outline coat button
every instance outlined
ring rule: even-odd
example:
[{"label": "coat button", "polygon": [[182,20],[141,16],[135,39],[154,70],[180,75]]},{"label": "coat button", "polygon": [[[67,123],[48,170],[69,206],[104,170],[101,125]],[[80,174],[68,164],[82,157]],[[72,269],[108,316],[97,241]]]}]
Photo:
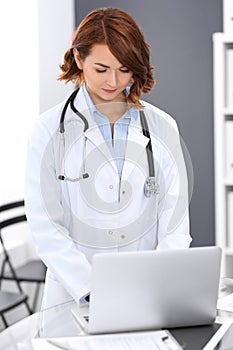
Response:
[{"label": "coat button", "polygon": [[113,233],[114,232],[110,230],[109,229],[108,234],[112,235]]},{"label": "coat button", "polygon": [[109,189],[113,189],[113,185],[109,185]]}]

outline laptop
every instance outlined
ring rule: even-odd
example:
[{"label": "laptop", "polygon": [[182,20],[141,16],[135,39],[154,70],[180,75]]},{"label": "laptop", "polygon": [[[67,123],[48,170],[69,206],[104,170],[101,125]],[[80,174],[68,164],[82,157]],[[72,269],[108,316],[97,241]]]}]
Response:
[{"label": "laptop", "polygon": [[184,249],[156,251],[145,251],[110,253],[103,253],[95,255],[93,260],[92,284],[89,308],[74,310],[73,315],[86,333],[93,334],[143,330],[211,324],[215,321],[219,286],[221,258],[221,248],[215,246]]}]

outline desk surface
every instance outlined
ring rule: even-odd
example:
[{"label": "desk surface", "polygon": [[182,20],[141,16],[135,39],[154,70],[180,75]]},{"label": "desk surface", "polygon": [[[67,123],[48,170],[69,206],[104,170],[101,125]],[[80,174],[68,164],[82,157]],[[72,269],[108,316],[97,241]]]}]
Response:
[{"label": "desk surface", "polygon": [[[71,312],[75,308],[77,308],[77,304],[73,301],[48,309],[38,312],[18,322],[7,329],[0,333],[0,346],[1,350],[9,350],[13,349],[26,350],[32,349],[31,344],[31,339],[37,337],[45,337],[49,338],[54,337],[74,337],[83,335],[82,331],[75,320]],[[170,329],[169,330],[181,345],[185,345],[184,350],[201,350],[210,339],[220,326],[220,324],[227,320],[232,319],[233,323],[233,313],[225,312],[222,311],[217,314],[216,323],[212,324],[212,325]]]},{"label": "desk surface", "polygon": [[179,343],[183,346],[185,350],[199,350],[203,349],[203,348],[212,337],[219,328],[222,325],[215,323],[212,325],[202,326],[190,327],[182,328],[170,329],[170,331]]}]

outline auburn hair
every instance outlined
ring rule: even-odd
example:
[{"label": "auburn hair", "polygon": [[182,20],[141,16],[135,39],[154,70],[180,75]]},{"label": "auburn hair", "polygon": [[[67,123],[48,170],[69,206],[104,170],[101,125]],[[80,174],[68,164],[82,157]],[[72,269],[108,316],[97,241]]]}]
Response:
[{"label": "auburn hair", "polygon": [[75,48],[78,50],[80,58],[84,61],[86,57],[90,54],[92,47],[96,44],[106,44],[111,52],[122,65],[133,72],[132,81],[129,94],[127,97],[128,102],[138,107],[142,107],[139,100],[141,93],[149,93],[155,83],[152,72],[153,68],[150,63],[150,46],[145,42],[144,37],[139,27],[133,18],[127,13],[119,9],[113,8],[99,8],[89,13],[81,22],[74,33],[70,48],[65,52],[63,62],[60,66],[62,72],[57,79],[67,82],[71,81],[78,86],[81,86],[84,80],[83,73],[77,66],[75,61],[73,49]]}]

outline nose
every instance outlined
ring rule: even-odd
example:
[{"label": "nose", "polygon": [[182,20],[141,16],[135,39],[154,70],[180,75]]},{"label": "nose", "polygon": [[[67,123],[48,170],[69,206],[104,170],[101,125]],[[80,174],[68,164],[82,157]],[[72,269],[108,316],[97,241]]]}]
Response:
[{"label": "nose", "polygon": [[115,70],[111,70],[108,75],[106,82],[108,85],[109,86],[112,88],[116,87],[117,85],[117,71]]}]

